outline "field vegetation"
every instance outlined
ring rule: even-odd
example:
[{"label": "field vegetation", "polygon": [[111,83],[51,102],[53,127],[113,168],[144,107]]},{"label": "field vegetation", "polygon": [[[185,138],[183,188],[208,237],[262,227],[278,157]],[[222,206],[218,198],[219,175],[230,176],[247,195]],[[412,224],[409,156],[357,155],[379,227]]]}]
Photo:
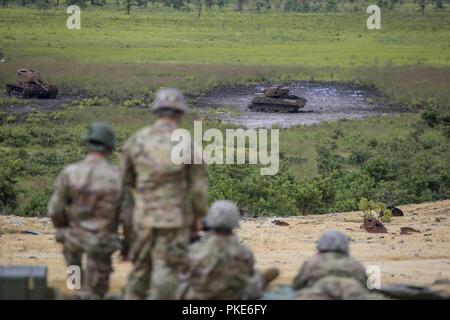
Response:
[{"label": "field vegetation", "polygon": [[[146,108],[160,86],[178,86],[191,98],[213,88],[233,84],[299,80],[345,82],[368,86],[379,91],[385,104],[413,112],[397,113],[356,121],[345,120],[310,126],[299,126],[280,130],[281,169],[275,177],[262,177],[257,166],[209,166],[210,199],[227,198],[235,200],[247,215],[290,215],[355,210],[363,197],[386,206],[450,198],[450,90],[450,31],[450,16],[444,2],[441,9],[434,4],[420,11],[420,2],[382,6],[382,30],[366,29],[366,2],[348,2],[316,1],[313,6],[324,5],[318,9],[298,7],[299,1],[282,8],[282,2],[271,2],[271,8],[244,1],[242,10],[233,10],[238,3],[214,4],[211,9],[203,2],[200,16],[195,2],[185,2],[179,7],[171,2],[132,6],[129,15],[123,3],[106,2],[101,7],[83,3],[81,31],[66,29],[66,4],[26,2],[24,7],[3,0],[0,10],[0,59],[0,86],[14,81],[15,69],[29,67],[40,71],[44,79],[60,88],[63,101],[52,110],[44,112],[32,102],[0,95],[0,212],[24,215],[43,215],[54,177],[66,164],[81,159],[85,154],[79,138],[91,121],[98,120],[110,122],[117,131],[119,145],[112,160],[117,163],[121,145],[135,130],[155,120]],[[193,119],[205,119],[205,125],[223,130],[229,126],[214,120],[214,110],[204,113],[194,109],[183,125],[191,130]],[[32,112],[20,113],[30,107]]]}]

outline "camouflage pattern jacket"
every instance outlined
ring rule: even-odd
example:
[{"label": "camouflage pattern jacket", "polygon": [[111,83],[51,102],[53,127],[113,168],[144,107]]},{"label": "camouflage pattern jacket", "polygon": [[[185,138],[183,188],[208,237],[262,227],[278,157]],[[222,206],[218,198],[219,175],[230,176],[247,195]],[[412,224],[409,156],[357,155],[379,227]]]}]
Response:
[{"label": "camouflage pattern jacket", "polygon": [[118,170],[104,158],[96,155],[88,155],[84,160],[67,166],[58,177],[55,184],[53,193],[48,204],[48,214],[57,229],[57,240],[85,250],[96,250],[110,252],[117,250],[120,246],[117,234],[117,228],[119,222],[121,187]]},{"label": "camouflage pattern jacket", "polygon": [[[121,163],[121,171],[124,189],[133,194],[133,197],[127,197],[134,200],[134,210],[127,210],[132,213],[132,226],[142,228],[183,228],[191,225],[195,216],[204,216],[207,212],[207,191],[208,185],[205,164],[176,164],[171,158],[172,149],[179,142],[171,141],[172,132],[178,128],[175,124],[169,124],[158,120],[151,126],[143,128],[133,135],[124,145]],[[191,199],[192,211],[188,205]],[[130,206],[124,203],[124,207]],[[126,216],[124,220],[130,220]]]},{"label": "camouflage pattern jacket", "polygon": [[320,253],[305,262],[302,267],[299,273],[294,280],[293,284],[293,288],[297,290],[307,287],[311,287],[319,280],[326,277],[352,278],[358,281],[362,286],[366,286],[367,276],[364,267],[357,261],[351,257],[340,253],[330,252],[326,253]]},{"label": "camouflage pattern jacket", "polygon": [[189,257],[188,288],[183,296],[184,299],[245,299],[249,296],[248,288],[251,281],[255,274],[254,267],[254,260],[252,252],[245,246],[241,244],[235,235],[224,236],[209,233],[201,240],[191,245],[189,252]]}]

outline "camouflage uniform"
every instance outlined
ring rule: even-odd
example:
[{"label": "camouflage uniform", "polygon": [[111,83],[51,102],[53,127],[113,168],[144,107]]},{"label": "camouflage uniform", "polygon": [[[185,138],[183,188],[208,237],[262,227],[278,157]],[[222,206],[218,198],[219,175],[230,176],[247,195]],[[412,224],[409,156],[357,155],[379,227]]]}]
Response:
[{"label": "camouflage uniform", "polygon": [[[192,222],[198,217],[205,215],[207,211],[207,176],[204,164],[175,164],[171,159],[171,150],[178,143],[171,141],[172,132],[177,128],[176,124],[157,120],[153,125],[142,129],[135,134],[126,142],[123,151],[121,168],[124,188],[132,192],[134,201],[134,209],[132,213],[132,230],[126,232],[125,236],[131,244],[129,256],[133,264],[125,291],[125,299],[142,299],[146,297],[153,299],[174,299],[180,273],[186,270],[187,250]],[[191,200],[192,209],[188,206]],[[192,199],[188,198],[192,192]]]},{"label": "camouflage uniform", "polygon": [[314,257],[306,261],[303,265],[299,273],[294,280],[292,289],[297,290],[296,295],[296,299],[337,299],[341,300],[368,299],[378,299],[377,295],[371,294],[367,288],[367,278],[365,268],[357,261],[348,255],[348,238],[339,232],[335,231],[329,231],[324,233],[319,241],[318,246],[319,253]]},{"label": "camouflage uniform", "polygon": [[121,189],[120,179],[117,169],[104,158],[96,155],[88,155],[85,160],[69,165],[59,176],[56,181],[53,193],[48,205],[48,213],[57,229],[56,234],[57,241],[63,243],[63,251],[67,266],[76,265],[81,266],[83,252],[88,256],[83,284],[88,298],[102,298],[108,290],[109,276],[112,271],[111,254],[121,246],[117,234],[117,229],[119,218],[119,208]]},{"label": "camouflage uniform", "polygon": [[202,240],[191,245],[189,252],[189,271],[185,274],[185,278],[180,286],[179,292],[181,299],[197,299],[201,300],[220,299],[228,300],[243,299],[256,299],[262,292],[264,285],[261,273],[254,271],[254,260],[252,252],[245,246],[240,243],[238,237],[231,233],[231,228],[239,226],[239,214],[236,206],[230,201],[221,201],[214,202],[206,220],[209,228],[223,230],[229,230],[230,234],[218,234],[211,230]]},{"label": "camouflage uniform", "polygon": [[234,235],[225,236],[212,234],[207,234],[205,238],[195,243],[190,247],[189,254],[190,269],[188,273],[187,278],[181,286],[180,293],[183,299],[213,300],[218,299],[228,300],[251,299],[255,299],[261,294],[263,287],[261,275],[254,270],[254,260],[252,252],[245,246],[239,243],[239,239]]}]

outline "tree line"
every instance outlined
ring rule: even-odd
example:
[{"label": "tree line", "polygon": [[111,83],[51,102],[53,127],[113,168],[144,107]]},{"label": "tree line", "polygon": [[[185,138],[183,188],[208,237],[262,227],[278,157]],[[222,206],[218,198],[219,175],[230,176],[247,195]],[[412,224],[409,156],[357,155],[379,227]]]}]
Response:
[{"label": "tree line", "polygon": [[41,10],[45,10],[63,5],[77,5],[83,8],[90,6],[93,7],[112,7],[119,8],[129,14],[134,10],[141,10],[153,6],[159,6],[171,8],[180,11],[196,11],[199,18],[202,12],[216,10],[222,11],[226,9],[233,11],[254,11],[258,13],[268,11],[309,12],[359,12],[364,11],[369,4],[376,4],[384,10],[393,10],[405,5],[416,7],[418,11],[424,13],[427,7],[431,7],[437,10],[443,10],[450,2],[450,0],[376,0],[372,1],[362,0],[0,0],[0,3],[4,6],[36,7]]}]

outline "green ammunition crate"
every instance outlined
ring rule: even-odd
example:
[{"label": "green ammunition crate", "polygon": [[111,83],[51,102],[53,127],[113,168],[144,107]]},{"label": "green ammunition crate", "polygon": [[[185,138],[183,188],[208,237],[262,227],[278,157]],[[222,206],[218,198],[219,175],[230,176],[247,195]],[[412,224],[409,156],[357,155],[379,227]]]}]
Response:
[{"label": "green ammunition crate", "polygon": [[49,290],[47,287],[47,266],[0,266],[0,300],[38,300],[49,299]]}]

